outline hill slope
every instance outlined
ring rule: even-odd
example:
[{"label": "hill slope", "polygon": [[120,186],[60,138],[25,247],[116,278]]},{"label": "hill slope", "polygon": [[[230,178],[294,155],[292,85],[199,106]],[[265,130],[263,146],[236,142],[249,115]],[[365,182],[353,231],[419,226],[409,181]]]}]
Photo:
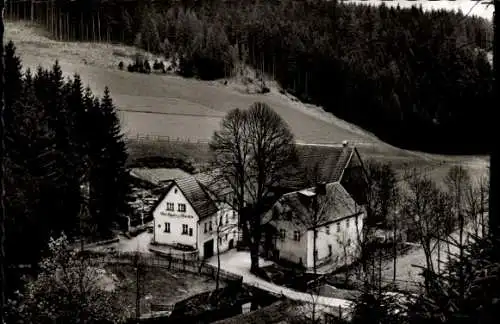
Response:
[{"label": "hill slope", "polygon": [[203,141],[208,140],[213,132],[218,128],[220,119],[232,108],[246,108],[256,101],[266,102],[288,122],[298,141],[310,143],[336,143],[346,140],[367,143],[381,143],[377,138],[355,126],[339,119],[330,114],[322,113],[320,109],[311,105],[305,105],[274,90],[266,95],[242,93],[230,85],[226,87],[219,82],[207,82],[183,78],[173,75],[147,75],[117,70],[118,63],[122,60],[126,62],[136,54],[135,48],[91,43],[71,43],[53,41],[36,28],[18,23],[6,23],[6,39],[14,41],[25,68],[35,69],[39,64],[49,68],[57,59],[66,75],[80,74],[84,83],[89,85],[95,93],[101,93],[105,85],[110,88],[113,98],[120,109],[124,132],[130,137],[141,135],[152,135]]},{"label": "hill slope", "polygon": [[[123,130],[128,138],[132,139],[138,136],[150,135],[168,138],[172,140],[208,142],[214,130],[218,129],[221,118],[232,108],[246,108],[256,101],[264,101],[279,113],[289,124],[298,142],[313,144],[337,143],[346,140],[356,144],[365,156],[394,162],[399,166],[426,166],[432,174],[442,175],[449,165],[458,163],[466,165],[476,171],[483,172],[487,164],[486,158],[478,157],[456,157],[426,154],[398,149],[383,142],[367,131],[325,112],[319,107],[304,104],[273,89],[269,94],[244,94],[231,84],[225,86],[218,82],[207,82],[183,78],[172,75],[146,75],[119,71],[117,66],[120,61],[131,60],[137,52],[136,48],[114,45],[90,43],[73,43],[52,41],[42,30],[25,24],[8,22],[6,26],[6,39],[14,41],[25,68],[35,69],[39,65],[50,67],[57,59],[66,75],[78,73],[85,84],[89,85],[95,93],[102,93],[104,86],[109,86],[113,97],[120,111]],[[166,153],[176,149],[169,142],[169,149],[148,147],[148,151],[151,155],[156,150]],[[131,151],[144,151],[139,146],[143,145],[143,141],[135,141]],[[195,145],[187,151],[198,150]]]}]

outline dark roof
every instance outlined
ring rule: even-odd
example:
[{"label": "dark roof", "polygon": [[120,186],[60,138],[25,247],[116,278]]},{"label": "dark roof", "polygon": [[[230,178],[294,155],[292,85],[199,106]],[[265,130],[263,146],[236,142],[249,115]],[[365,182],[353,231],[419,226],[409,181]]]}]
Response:
[{"label": "dark roof", "polygon": [[270,305],[245,314],[240,314],[233,317],[215,322],[217,324],[252,324],[269,323],[271,324],[288,323],[291,319],[296,317],[296,309],[301,303],[296,301],[288,300],[278,300],[278,301]]},{"label": "dark roof", "polygon": [[177,179],[171,182],[155,205],[152,209],[152,213],[156,209],[159,204],[165,197],[175,184],[177,185],[185,197],[191,205],[197,214],[200,219],[205,218],[211,216],[217,212],[218,208],[213,200],[197,179],[193,176],[189,176],[181,179]]},{"label": "dark roof", "polygon": [[296,176],[281,180],[278,186],[284,188],[300,189],[305,188],[311,185],[310,180],[317,177],[316,182],[321,182],[330,183],[340,181],[344,170],[347,167],[352,155],[357,149],[352,146],[343,147],[342,145],[336,146],[304,146],[302,145],[297,147],[298,165],[296,172]]},{"label": "dark roof", "polygon": [[201,173],[195,174],[194,176],[199,183],[208,191],[212,198],[212,199],[217,200],[216,196],[220,198],[227,195],[231,193],[232,191],[230,184],[225,181],[221,175],[220,171],[216,170],[212,170],[214,171],[209,171]]},{"label": "dark roof", "polygon": [[200,218],[204,218],[212,215],[216,213],[218,209],[214,201],[200,183],[194,176],[190,176],[185,178],[174,180],[174,182],[179,188],[190,203]]},{"label": "dark roof", "polygon": [[[307,227],[320,226],[312,221],[312,200],[315,195],[315,188],[301,190],[288,193],[282,196],[269,212],[267,216],[269,220],[272,218],[276,219],[280,217],[287,217],[288,212],[291,212],[291,220],[294,220],[299,225]],[[325,198],[319,198],[320,212],[320,223],[324,224],[335,221],[340,219],[358,214],[362,209],[354,200],[351,196],[339,182],[326,184],[326,193]]]},{"label": "dark roof", "polygon": [[171,180],[183,178],[188,176],[190,174],[178,168],[134,168],[130,170],[130,175],[134,177],[150,183],[157,186],[164,182],[171,181]]}]

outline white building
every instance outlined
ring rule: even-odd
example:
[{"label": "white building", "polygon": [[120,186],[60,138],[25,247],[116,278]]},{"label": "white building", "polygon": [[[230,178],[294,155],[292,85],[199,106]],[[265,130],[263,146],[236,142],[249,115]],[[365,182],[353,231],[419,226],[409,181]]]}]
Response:
[{"label": "white building", "polygon": [[204,174],[202,175],[194,176],[173,180],[152,210],[154,220],[153,243],[175,247],[187,247],[198,251],[200,259],[213,256],[217,251],[222,252],[232,248],[236,245],[238,231],[237,227],[238,219],[236,212],[226,203],[231,196],[230,190],[219,190],[216,195],[210,188],[214,187],[207,183],[211,178]]},{"label": "white building", "polygon": [[[276,234],[274,245],[274,255],[280,259],[299,264],[309,269],[314,267],[314,246],[316,249],[316,267],[327,266],[335,268],[350,264],[358,257],[360,251],[358,243],[362,241],[362,231],[365,214],[365,210],[355,202],[351,196],[339,182],[335,182],[314,188],[287,193],[280,198],[269,213],[270,224],[274,227]],[[315,232],[316,230],[316,244],[314,244]]]}]

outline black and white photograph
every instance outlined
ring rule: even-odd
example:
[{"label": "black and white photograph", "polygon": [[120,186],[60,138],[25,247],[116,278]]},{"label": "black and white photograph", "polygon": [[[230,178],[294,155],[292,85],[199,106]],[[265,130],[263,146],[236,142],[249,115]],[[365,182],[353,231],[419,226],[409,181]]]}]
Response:
[{"label": "black and white photograph", "polygon": [[500,109],[500,13],[500,0],[0,0],[0,324],[494,324],[500,317],[500,139],[500,124],[494,109]]}]

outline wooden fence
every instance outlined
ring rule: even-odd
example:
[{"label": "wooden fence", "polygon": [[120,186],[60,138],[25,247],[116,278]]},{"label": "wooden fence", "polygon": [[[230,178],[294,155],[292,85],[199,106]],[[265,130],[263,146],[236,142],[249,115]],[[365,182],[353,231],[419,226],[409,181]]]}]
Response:
[{"label": "wooden fence", "polygon": [[[197,258],[192,257],[185,257],[179,258],[179,254],[167,255],[158,255],[134,252],[126,253],[110,253],[89,251],[85,251],[84,254],[90,258],[92,263],[97,264],[112,264],[139,265],[145,267],[162,267],[170,270],[186,272],[196,274],[204,275],[215,279],[217,274],[217,268]],[[242,282],[242,276],[236,275],[221,269],[219,271],[219,275],[222,280],[238,283]]]},{"label": "wooden fence", "polygon": [[128,141],[147,142],[153,141],[157,142],[176,143],[182,143],[203,144],[208,144],[210,140],[206,139],[196,139],[177,137],[165,136],[161,135],[145,134],[138,134],[134,135],[130,135],[126,136]]}]

